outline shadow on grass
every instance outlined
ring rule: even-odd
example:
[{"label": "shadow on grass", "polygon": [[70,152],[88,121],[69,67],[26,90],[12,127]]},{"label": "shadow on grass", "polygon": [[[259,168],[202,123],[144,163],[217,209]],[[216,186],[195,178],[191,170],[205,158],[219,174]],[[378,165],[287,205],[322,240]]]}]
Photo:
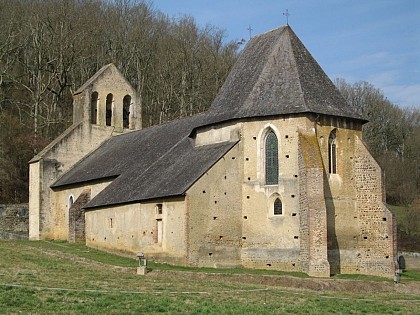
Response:
[{"label": "shadow on grass", "polygon": [[[134,256],[132,257],[122,256],[88,247],[82,243],[71,244],[66,241],[19,241],[24,243],[28,246],[49,250],[60,251],[67,254],[70,254],[104,264],[122,267],[137,267],[138,263]],[[162,263],[158,263],[148,260],[148,270],[164,270],[183,271],[208,273],[231,274],[269,275],[284,275],[302,278],[310,278],[307,274],[299,272],[288,272],[273,270],[257,269],[235,268],[229,269],[189,267],[173,265]]]},{"label": "shadow on grass", "polygon": [[[82,243],[71,244],[66,241],[13,241],[32,247],[47,250],[60,251],[64,253],[73,255],[108,265],[123,267],[137,267],[138,263],[135,257],[122,256],[88,247]],[[310,278],[307,274],[300,272],[289,272],[272,270],[239,268],[229,269],[203,268],[179,266],[162,263],[158,263],[148,260],[148,271],[158,270],[179,271],[226,274],[238,274],[261,275],[278,275],[291,276],[301,278]],[[393,281],[388,278],[383,277],[354,274],[339,274],[332,277],[332,279],[365,280],[363,281]],[[404,271],[401,278],[401,281],[407,280],[412,281],[420,281],[420,271]]]}]

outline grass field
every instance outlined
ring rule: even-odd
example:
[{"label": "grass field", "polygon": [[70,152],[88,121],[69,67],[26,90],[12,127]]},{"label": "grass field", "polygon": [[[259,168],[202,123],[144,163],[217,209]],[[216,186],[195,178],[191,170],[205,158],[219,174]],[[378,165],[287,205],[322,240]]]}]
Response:
[{"label": "grass field", "polygon": [[320,279],[310,278],[305,275],[242,269],[229,270],[211,269],[198,269],[154,264],[150,264],[151,271],[145,276],[136,275],[137,262],[133,259],[116,256],[88,248],[82,245],[76,245],[60,242],[0,241],[0,314],[188,314],[420,314],[420,274],[414,272],[403,275],[401,284],[394,285],[390,279],[358,276],[345,279]]}]

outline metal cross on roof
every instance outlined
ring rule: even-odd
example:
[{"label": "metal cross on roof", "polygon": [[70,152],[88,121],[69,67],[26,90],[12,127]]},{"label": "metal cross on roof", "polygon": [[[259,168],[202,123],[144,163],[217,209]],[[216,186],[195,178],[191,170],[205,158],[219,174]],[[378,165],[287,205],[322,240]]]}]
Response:
[{"label": "metal cross on roof", "polygon": [[288,11],[288,9],[285,10],[287,11],[282,14],[285,16],[286,16],[287,23],[285,24],[288,25],[288,19],[290,15]]}]

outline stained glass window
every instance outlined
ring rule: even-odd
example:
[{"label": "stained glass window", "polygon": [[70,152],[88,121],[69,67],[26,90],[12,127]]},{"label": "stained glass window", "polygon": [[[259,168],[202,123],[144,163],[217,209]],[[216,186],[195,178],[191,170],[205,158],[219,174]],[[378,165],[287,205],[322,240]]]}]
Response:
[{"label": "stained glass window", "polygon": [[277,198],[274,203],[274,215],[281,215],[282,213],[282,203],[280,199],[278,198]]},{"label": "stained glass window", "polygon": [[279,171],[278,162],[278,142],[277,137],[273,131],[270,131],[267,135],[265,143],[265,176],[267,185],[271,185],[278,184],[278,175]]}]

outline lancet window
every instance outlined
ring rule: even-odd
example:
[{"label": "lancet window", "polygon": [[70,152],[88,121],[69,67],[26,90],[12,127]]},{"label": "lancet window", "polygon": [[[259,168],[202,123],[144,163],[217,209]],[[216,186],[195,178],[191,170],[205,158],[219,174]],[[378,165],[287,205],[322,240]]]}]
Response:
[{"label": "lancet window", "polygon": [[278,184],[279,172],[278,149],[278,140],[276,135],[272,130],[268,132],[265,141],[265,180],[267,185],[273,185]]},{"label": "lancet window", "polygon": [[336,174],[337,172],[337,157],[336,138],[336,129],[334,129],[330,134],[328,144],[328,155],[329,169],[329,173],[332,174]]},{"label": "lancet window", "polygon": [[93,124],[97,124],[97,120],[98,104],[98,94],[97,92],[93,92],[91,96],[91,123]]},{"label": "lancet window", "polygon": [[106,126],[111,126],[113,111],[112,104],[113,106],[113,96],[111,93],[107,95],[106,100]]},{"label": "lancet window", "polygon": [[130,124],[130,112],[131,96],[127,95],[126,95],[123,100],[123,128],[129,128]]}]

